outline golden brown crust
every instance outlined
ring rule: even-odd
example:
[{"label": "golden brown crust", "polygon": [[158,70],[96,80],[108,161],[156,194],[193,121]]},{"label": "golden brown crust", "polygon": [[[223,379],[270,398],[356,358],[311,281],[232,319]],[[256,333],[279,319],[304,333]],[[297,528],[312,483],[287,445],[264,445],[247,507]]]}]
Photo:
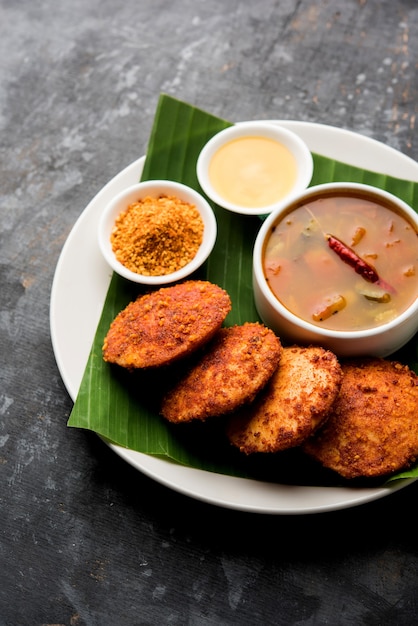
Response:
[{"label": "golden brown crust", "polygon": [[231,419],[227,429],[227,434],[232,444],[247,454],[263,452],[276,452],[297,446],[315,431],[327,416],[338,393],[341,381],[341,368],[335,354],[320,347],[305,347],[291,346],[283,349],[279,365],[267,386],[253,404],[237,412]]},{"label": "golden brown crust", "polygon": [[196,419],[200,420],[229,413],[245,402],[252,400],[269,379],[278,365],[282,348],[279,340],[271,330],[258,323],[247,323],[243,325],[220,329],[202,358],[166,396],[162,402],[161,413],[169,421],[179,423]]},{"label": "golden brown crust", "polygon": [[103,350],[104,361],[117,364],[128,369],[153,367],[167,365],[199,348],[211,339],[220,328],[231,308],[230,296],[218,286],[206,281],[190,280],[170,287],[166,287],[140,297],[120,312],[112,323],[104,341]]},{"label": "golden brown crust", "polygon": [[384,476],[408,467],[415,462],[418,454],[418,376],[405,365],[381,359],[351,360],[342,365],[343,379],[340,392],[331,414],[323,428],[302,447],[306,452],[326,467],[331,469],[347,479]]}]

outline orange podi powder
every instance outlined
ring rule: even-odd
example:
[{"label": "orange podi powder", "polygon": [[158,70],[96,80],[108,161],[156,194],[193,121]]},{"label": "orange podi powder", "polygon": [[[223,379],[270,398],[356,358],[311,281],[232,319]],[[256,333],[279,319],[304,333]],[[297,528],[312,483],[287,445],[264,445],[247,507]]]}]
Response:
[{"label": "orange podi powder", "polygon": [[130,270],[136,273],[147,276],[167,275],[179,270],[190,262],[195,256],[203,240],[204,224],[199,212],[194,205],[181,200],[174,196],[161,196],[157,198],[147,196],[132,204],[117,217],[111,237],[112,248],[118,261]]}]

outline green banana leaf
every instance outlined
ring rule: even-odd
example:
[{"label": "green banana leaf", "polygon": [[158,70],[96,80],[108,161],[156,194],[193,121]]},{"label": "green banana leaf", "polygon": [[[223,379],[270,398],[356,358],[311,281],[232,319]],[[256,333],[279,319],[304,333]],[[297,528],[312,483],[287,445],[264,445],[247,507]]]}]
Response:
[{"label": "green banana leaf", "polygon": [[[296,450],[260,459],[245,458],[226,441],[221,418],[202,424],[171,425],[159,416],[159,402],[164,389],[172,381],[173,371],[169,368],[156,371],[131,373],[105,363],[102,358],[103,340],[114,317],[141,292],[141,288],[113,274],[78,395],[68,422],[69,426],[92,430],[107,440],[127,448],[205,470],[239,476],[271,480],[292,484],[311,484],[326,485],[337,484],[339,480],[329,472],[320,469]],[[161,95],[158,103],[141,180],[170,179],[185,183],[201,192],[196,175],[196,162],[200,150],[213,135],[232,124],[166,95]],[[232,309],[226,320],[225,326],[259,320],[253,301],[252,286],[252,247],[261,222],[259,217],[245,217],[223,210],[212,203],[218,223],[218,235],[215,247],[209,259],[196,276],[222,286],[231,296]],[[314,153],[314,174],[311,184],[334,181],[354,181],[367,183],[390,191],[413,206],[418,206],[418,184],[354,167]],[[398,358],[418,371],[417,341],[414,339],[394,358]],[[418,467],[402,474],[402,477],[418,476]]]}]

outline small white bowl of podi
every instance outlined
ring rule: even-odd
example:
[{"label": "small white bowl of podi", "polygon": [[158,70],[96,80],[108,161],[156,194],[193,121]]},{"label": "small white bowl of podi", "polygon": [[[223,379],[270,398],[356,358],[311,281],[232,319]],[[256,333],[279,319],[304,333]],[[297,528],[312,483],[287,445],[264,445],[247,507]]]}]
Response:
[{"label": "small white bowl of podi", "polygon": [[270,213],[289,197],[305,189],[311,180],[313,172],[313,157],[307,146],[297,134],[271,122],[242,122],[221,131],[212,137],[200,152],[197,162],[197,174],[200,185],[207,196],[218,205],[233,212],[248,215],[265,215]]},{"label": "small white bowl of podi", "polygon": [[100,250],[111,268],[122,277],[133,282],[149,285],[163,285],[182,280],[194,272],[206,261],[214,246],[217,234],[217,222],[212,208],[203,196],[193,189],[181,183],[165,180],[151,180],[138,183],[126,189],[113,198],[103,211],[99,224],[98,238]]},{"label": "small white bowl of podi", "polygon": [[255,304],[262,320],[287,342],[322,345],[342,357],[359,356],[388,356],[408,342],[418,330],[418,215],[409,205],[389,193],[367,185],[352,183],[330,183],[309,188],[268,216],[261,227],[254,246],[253,263],[253,281]]}]

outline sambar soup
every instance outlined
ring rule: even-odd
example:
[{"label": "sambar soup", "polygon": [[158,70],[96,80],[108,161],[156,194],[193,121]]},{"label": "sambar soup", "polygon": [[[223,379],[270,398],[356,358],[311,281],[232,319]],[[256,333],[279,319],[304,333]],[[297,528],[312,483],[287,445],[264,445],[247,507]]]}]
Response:
[{"label": "sambar soup", "polygon": [[275,296],[289,311],[312,324],[334,330],[348,331],[368,329],[387,323],[404,311],[414,302],[418,294],[418,234],[413,224],[389,203],[347,190],[311,198],[303,204],[295,204],[284,217],[272,226],[270,234],[266,239],[263,256],[263,268],[268,285]]}]

